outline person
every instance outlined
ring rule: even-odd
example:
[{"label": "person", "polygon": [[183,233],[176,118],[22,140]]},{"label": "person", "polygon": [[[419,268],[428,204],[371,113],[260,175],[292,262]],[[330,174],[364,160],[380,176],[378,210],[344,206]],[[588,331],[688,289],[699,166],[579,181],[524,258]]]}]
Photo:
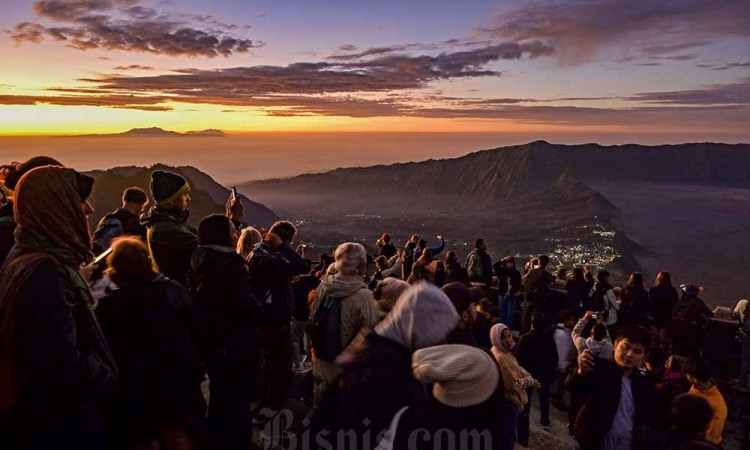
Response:
[{"label": "person", "polygon": [[673,351],[675,354],[687,357],[698,355],[702,346],[703,336],[703,328],[707,318],[713,317],[713,313],[699,296],[703,288],[690,284],[686,284],[681,286],[683,294],[673,308],[672,317],[672,341]]},{"label": "person", "polygon": [[521,330],[523,334],[529,331],[531,326],[531,318],[534,312],[538,311],[542,311],[549,295],[549,289],[550,285],[554,280],[554,276],[546,270],[550,260],[547,255],[539,255],[536,259],[538,265],[532,265],[529,272],[522,278],[522,285],[524,288],[524,305]]},{"label": "person", "polygon": [[413,236],[406,244],[403,251],[399,257],[399,259],[401,262],[401,279],[406,280],[408,279],[412,272],[412,266],[414,265],[415,261],[414,255],[417,244],[413,239],[417,236]]},{"label": "person", "polygon": [[590,286],[585,278],[583,269],[579,267],[575,267],[572,272],[572,278],[567,281],[565,289],[568,294],[569,306],[579,319],[585,310],[584,308],[585,304],[588,300],[588,294],[590,291]]},{"label": "person", "polygon": [[[6,201],[0,208],[0,268],[2,267],[7,257],[15,243],[14,232],[17,225],[14,216],[14,202],[11,198]],[[44,156],[38,156],[30,159],[22,164],[3,166],[4,170],[4,176],[3,185],[11,195],[16,188],[18,182],[23,175],[33,169],[49,165],[58,166],[63,166],[60,162],[52,158]]]},{"label": "person", "polygon": [[[251,282],[254,294],[259,300],[263,309],[259,325],[259,333],[264,354],[264,378],[267,392],[260,405],[274,412],[280,410],[284,405],[291,381],[294,355],[290,325],[293,314],[294,298],[291,280],[293,276],[310,272],[311,266],[306,247],[301,248],[301,255],[290,247],[298,230],[289,221],[278,221],[272,225],[262,242],[256,245],[249,257]],[[264,418],[270,418],[273,414],[267,414]]]},{"label": "person", "polygon": [[653,428],[657,431],[662,431],[668,428],[669,424],[668,420],[668,412],[673,401],[678,395],[682,393],[682,388],[677,380],[670,379],[667,374],[667,366],[671,356],[664,350],[660,348],[652,348],[647,355],[645,361],[646,375],[651,381],[654,387],[654,398],[655,410]]},{"label": "person", "polygon": [[734,313],[741,325],[741,362],[739,374],[738,385],[739,389],[750,389],[750,308],[747,307],[748,301],[745,299],[740,300],[735,308]]},{"label": "person", "polygon": [[108,256],[106,274],[118,287],[98,302],[96,314],[119,369],[120,376],[117,388],[107,407],[107,443],[109,448],[135,449],[163,446],[168,449],[190,449],[194,446],[189,433],[190,426],[203,416],[205,409],[200,391],[200,383],[204,377],[203,367],[195,349],[191,329],[190,294],[182,285],[159,274],[150,258],[146,245],[139,237],[125,236],[112,240],[113,252]]},{"label": "person", "polygon": [[491,342],[489,338],[489,333],[493,325],[499,321],[493,318],[491,313],[492,305],[491,301],[486,298],[481,298],[477,304],[476,309],[476,320],[472,327],[473,335],[473,339],[477,346],[487,350],[491,350]]},{"label": "person", "polygon": [[[520,365],[534,377],[539,383],[539,394],[540,416],[541,425],[544,430],[549,430],[550,425],[549,406],[549,398],[551,385],[554,380],[556,369],[558,365],[558,355],[554,340],[546,319],[542,313],[536,312],[532,317],[532,326],[530,331],[521,337],[516,347],[515,355]],[[533,393],[533,389],[527,389],[527,394],[529,401],[519,419],[519,429],[518,442],[523,446],[528,447],[530,405]]]},{"label": "person", "polygon": [[487,246],[484,239],[475,239],[474,246],[474,250],[468,255],[466,263],[466,270],[470,282],[481,283],[487,286],[492,286],[492,262],[491,258],[487,252]]},{"label": "person", "polygon": [[[364,281],[366,266],[366,250],[360,243],[341,243],[334,252],[336,273],[322,280],[316,292],[316,298],[311,308],[311,317],[315,328],[321,307],[331,311],[339,310],[334,320],[338,320],[338,341],[334,348],[317,348],[314,340],[312,349],[315,356],[313,363],[313,373],[320,391],[335,381],[339,374],[339,369],[334,360],[354,339],[358,334],[374,327],[379,317],[373,295]],[[330,317],[325,324],[330,329]],[[337,301],[339,305],[329,305]],[[317,338],[313,331],[313,339]]]},{"label": "person", "polygon": [[498,299],[498,303],[500,320],[513,330],[514,326],[514,315],[522,282],[521,274],[516,267],[516,262],[514,256],[507,256],[493,266],[495,275],[498,279],[498,288],[499,292]]},{"label": "person", "polygon": [[389,277],[378,282],[373,292],[373,296],[376,302],[376,306],[380,314],[379,320],[382,320],[393,308],[403,292],[409,287],[409,284],[402,280],[393,277]]},{"label": "person", "polygon": [[[390,448],[395,450],[420,449],[468,450],[474,448],[495,448],[502,438],[502,417],[498,417],[498,411],[502,411],[504,393],[497,365],[489,354],[476,348],[459,345],[440,345],[415,351],[412,358],[412,367],[414,378],[431,388],[431,398],[418,404],[404,407],[395,415],[387,434],[380,443],[380,448]],[[419,434],[419,439],[414,439],[415,432]]]},{"label": "person", "polygon": [[663,270],[657,274],[654,286],[649,289],[649,304],[647,313],[654,339],[654,346],[665,349],[669,349],[672,318],[672,311],[678,300],[678,294],[676,289],[672,286],[671,273],[667,271]]},{"label": "person", "polygon": [[461,319],[455,329],[449,334],[448,341],[454,344],[460,344],[472,346],[476,346],[473,335],[472,327],[476,321],[477,314],[475,301],[471,291],[466,285],[459,283],[451,283],[445,285],[441,289],[448,297]]},{"label": "person", "polygon": [[555,279],[551,285],[551,289],[558,290],[564,290],[567,283],[567,269],[564,267],[559,267],[555,273]]},{"label": "person", "polygon": [[500,323],[493,326],[490,332],[492,347],[491,352],[499,367],[504,388],[505,402],[502,415],[503,435],[500,447],[503,450],[513,450],[517,437],[517,430],[519,414],[525,407],[528,402],[527,389],[541,387],[540,383],[531,376],[518,362],[512,353],[515,343],[510,329],[504,324]]},{"label": "person", "polygon": [[434,269],[430,270],[433,263],[432,253],[428,248],[426,250],[420,253],[420,257],[414,261],[411,272],[407,278],[406,281],[411,284],[421,280],[426,280],[435,284]]},{"label": "person", "polygon": [[[608,331],[602,320],[598,317],[594,317],[595,313],[592,311],[587,311],[582,319],[580,319],[571,332],[571,336],[575,346],[579,353],[585,350],[589,350],[593,356],[607,360],[612,360],[614,355],[614,347],[608,337]],[[584,330],[591,326],[588,339],[584,335]],[[592,320],[595,323],[591,324]]]},{"label": "person", "polygon": [[587,349],[580,353],[578,360],[578,370],[572,373],[568,379],[568,386],[584,399],[572,429],[577,446],[583,450],[596,449],[626,450],[637,447],[638,443],[635,438],[635,430],[648,426],[651,422],[653,388],[648,378],[638,370],[650,348],[650,335],[645,328],[629,325],[622,328],[615,342],[614,362],[595,357],[592,351]]},{"label": "person", "polygon": [[437,238],[440,242],[439,246],[433,247],[427,247],[427,241],[423,239],[419,239],[419,243],[414,255],[415,260],[419,259],[424,251],[429,250],[431,255],[433,258],[442,252],[445,248],[446,241],[442,236],[438,235]]},{"label": "person", "polygon": [[243,229],[238,240],[236,252],[244,259],[249,260],[250,253],[251,253],[255,246],[263,240],[262,234],[254,226]]},{"label": "person", "polygon": [[459,282],[465,284],[470,284],[465,270],[458,261],[458,257],[455,251],[448,251],[445,256],[444,260],[445,276],[445,280],[446,284],[454,282]]},{"label": "person", "polygon": [[619,321],[621,325],[631,324],[645,326],[647,325],[647,320],[649,301],[649,293],[644,287],[644,282],[643,275],[639,272],[633,272],[629,277],[626,285],[621,292],[621,301],[620,310],[618,313]]},{"label": "person", "polygon": [[260,368],[260,347],[258,329],[262,308],[254,293],[248,262],[236,252],[237,237],[234,225],[226,215],[214,214],[201,219],[198,229],[198,246],[191,257],[191,264],[195,277],[195,321],[198,332],[200,349],[209,378],[210,397],[208,415],[209,438],[214,448],[238,449],[248,448],[252,439],[250,403],[254,385],[258,379]]},{"label": "person", "polygon": [[2,375],[4,421],[3,440],[10,448],[29,449],[68,448],[85,449],[98,449],[102,447],[102,425],[106,401],[115,388],[118,376],[118,368],[92,309],[93,300],[87,284],[79,272],[79,268],[90,261],[92,240],[87,218],[93,211],[88,199],[94,182],[92,178],[59,166],[43,166],[29,171],[18,181],[14,194],[15,244],[0,274],[0,364]]},{"label": "person", "polygon": [[559,316],[560,319],[554,330],[553,337],[556,347],[558,358],[558,366],[556,372],[554,388],[551,396],[555,405],[560,409],[565,409],[563,402],[564,398],[564,382],[570,370],[574,365],[578,353],[572,338],[572,331],[577,322],[577,317],[571,310],[563,310]]},{"label": "person", "polygon": [[337,360],[341,367],[341,374],[335,383],[323,393],[318,409],[312,414],[311,427],[314,436],[322,432],[334,433],[339,430],[353,431],[366,448],[375,448],[380,433],[388,428],[392,419],[400,408],[419,403],[427,398],[423,386],[412,374],[412,354],[419,349],[430,347],[445,341],[448,335],[457,325],[460,319],[449,299],[440,289],[426,282],[422,282],[409,286],[389,314],[369,333],[360,340],[355,340]]},{"label": "person", "polygon": [[145,192],[137,186],[133,186],[124,190],[122,198],[122,206],[114,211],[104,216],[100,221],[94,234],[94,241],[104,249],[109,248],[113,239],[120,236],[136,236],[146,241],[146,228],[139,222],[139,217],[148,203],[148,199]]},{"label": "person", "polygon": [[671,450],[721,450],[721,446],[706,440],[707,431],[713,419],[713,412],[711,406],[702,396],[686,393],[678,396],[672,401],[669,417],[672,427],[670,431],[669,444]]},{"label": "person", "polygon": [[706,430],[706,440],[718,445],[721,444],[723,437],[723,430],[727,419],[728,413],[727,405],[714,380],[711,375],[711,366],[706,360],[696,357],[691,357],[684,364],[682,369],[687,379],[692,384],[689,393],[700,396],[708,402],[712,410],[712,419]]},{"label": "person", "polygon": [[391,237],[388,233],[384,233],[377,241],[377,245],[380,249],[377,256],[384,256],[388,260],[396,255],[397,251],[396,247],[391,242]]},{"label": "person", "polygon": [[188,225],[187,220],[189,215],[190,187],[186,179],[180,175],[175,173],[158,170],[152,173],[149,187],[154,203],[150,210],[141,217],[141,224],[147,228],[147,241],[150,252],[160,271],[166,276],[180,283],[185,287],[189,287],[189,277],[191,257],[198,244],[195,229]]},{"label": "person", "polygon": [[596,275],[597,280],[589,295],[591,303],[589,310],[603,314],[604,323],[607,327],[610,336],[616,336],[619,306],[613,287],[609,282],[610,273],[605,270],[599,270]]}]

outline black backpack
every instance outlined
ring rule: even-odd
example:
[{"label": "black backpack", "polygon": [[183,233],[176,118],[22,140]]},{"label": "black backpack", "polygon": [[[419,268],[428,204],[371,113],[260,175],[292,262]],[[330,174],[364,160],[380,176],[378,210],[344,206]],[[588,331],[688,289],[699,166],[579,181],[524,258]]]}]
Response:
[{"label": "black backpack", "polygon": [[673,307],[672,316],[673,322],[678,322],[691,325],[697,324],[700,306],[696,300],[683,298]]},{"label": "black backpack", "polygon": [[320,301],[319,306],[314,315],[311,326],[311,342],[316,358],[323,360],[330,361],[334,360],[343,350],[341,342],[341,303],[340,299],[334,298],[323,292],[323,297]]}]

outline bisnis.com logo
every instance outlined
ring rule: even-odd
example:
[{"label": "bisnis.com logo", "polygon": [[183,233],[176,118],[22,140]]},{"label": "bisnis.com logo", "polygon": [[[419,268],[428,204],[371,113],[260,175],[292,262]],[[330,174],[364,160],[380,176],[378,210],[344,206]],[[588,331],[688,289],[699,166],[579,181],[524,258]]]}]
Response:
[{"label": "bisnis.com logo", "polygon": [[[363,427],[359,431],[342,429],[334,431],[325,429],[314,431],[310,429],[310,421],[308,417],[301,419],[302,432],[295,433],[290,430],[294,421],[294,415],[291,410],[284,409],[277,412],[264,408],[259,414],[269,420],[265,425],[262,432],[264,450],[340,450],[392,450],[396,430],[400,434],[408,431],[406,442],[406,450],[414,450],[427,448],[459,450],[492,450],[492,434],[487,430],[464,430],[458,431],[447,429],[429,430],[422,428],[410,430],[397,429],[386,430],[370,430],[371,423],[367,418],[363,422]],[[374,447],[373,442],[377,443]]]}]

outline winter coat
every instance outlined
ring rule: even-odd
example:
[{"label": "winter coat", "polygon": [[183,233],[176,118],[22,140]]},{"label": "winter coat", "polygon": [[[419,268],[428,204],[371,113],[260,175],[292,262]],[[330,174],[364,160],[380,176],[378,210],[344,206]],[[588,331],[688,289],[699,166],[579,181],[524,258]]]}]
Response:
[{"label": "winter coat", "polygon": [[25,377],[18,399],[10,413],[13,417],[15,436],[26,444],[19,448],[97,448],[100,441],[105,402],[116,386],[118,371],[104,336],[86,295],[79,293],[68,271],[56,262],[46,261],[39,265],[19,292],[15,302],[16,327],[13,337],[13,347],[18,359],[18,369]]},{"label": "winter coat", "polygon": [[[321,304],[321,300],[327,296],[341,303],[340,332],[341,346],[344,350],[361,331],[374,328],[380,317],[372,293],[361,278],[345,276],[338,273],[322,280],[317,290],[316,297],[311,308],[311,317],[314,317]],[[316,359],[313,365],[313,373],[316,378],[324,380],[331,384],[339,373],[338,367],[335,362]]]},{"label": "winter coat", "polygon": [[458,282],[465,284],[469,283],[468,277],[465,270],[461,266],[458,262],[454,262],[446,265],[445,268],[445,283]]},{"label": "winter coat", "polygon": [[673,346],[672,350],[674,354],[690,357],[699,353],[703,338],[703,327],[707,318],[713,317],[713,313],[706,305],[703,300],[698,297],[683,295],[674,306],[672,315],[671,334]]},{"label": "winter coat", "polygon": [[[579,375],[577,371],[572,372],[566,382],[574,395],[579,395],[582,400],[582,405],[576,417],[573,429],[573,435],[582,450],[594,450],[598,449],[609,431],[619,407],[623,375],[622,370],[614,363],[602,360],[597,360],[595,368],[585,375]],[[651,424],[653,415],[653,387],[649,379],[638,370],[634,370],[630,378],[635,412],[633,436],[635,445],[636,441],[637,430]]]},{"label": "winter coat", "polygon": [[558,371],[565,372],[571,364],[573,364],[576,359],[577,353],[571,334],[572,330],[563,326],[563,324],[557,324],[553,336],[555,343],[558,356]]},{"label": "winter coat", "polygon": [[646,325],[649,303],[649,292],[641,287],[626,286],[622,289],[621,298],[621,304],[619,314],[619,320],[622,325],[631,324],[642,325]]},{"label": "winter coat", "polygon": [[[445,247],[445,241],[441,239],[441,245],[434,247],[427,247],[426,249],[430,251],[430,256],[435,257],[443,251]],[[414,259],[417,260],[421,257],[425,249],[417,248],[414,254]]]},{"label": "winter coat", "polygon": [[378,435],[389,428],[391,420],[399,409],[424,401],[428,398],[428,394],[421,383],[413,377],[411,366],[412,359],[410,350],[394,341],[371,332],[356,349],[350,348],[341,365],[341,374],[335,383],[325,389],[318,408],[314,413],[311,425],[313,437],[321,430],[351,430],[356,433],[358,442],[362,442],[369,437],[369,448],[376,448]]},{"label": "winter coat", "polygon": [[470,281],[483,283],[487,285],[492,285],[492,262],[490,257],[484,250],[474,249],[468,256],[466,266],[466,270]]},{"label": "winter coat", "polygon": [[[497,391],[487,400],[481,404],[462,408],[457,408],[444,405],[432,398],[410,407],[403,412],[398,421],[393,439],[393,450],[448,450],[478,448],[485,448],[479,443],[492,443],[496,444],[502,441],[503,433],[502,427],[503,421],[502,413],[504,401],[504,388],[500,384]],[[430,436],[430,439],[414,439],[414,431],[420,436]],[[439,438],[446,436],[455,436],[456,440],[451,439]],[[466,436],[466,443],[462,444],[461,436]]]},{"label": "winter coat", "polygon": [[198,246],[192,257],[192,267],[195,273],[196,284],[194,306],[195,321],[201,354],[207,362],[221,358],[250,359],[256,364],[259,352],[258,325],[262,312],[262,307],[253,292],[248,263],[231,248],[218,246]]},{"label": "winter coat", "polygon": [[555,342],[549,330],[532,330],[521,337],[516,347],[515,355],[520,365],[525,369],[536,379],[542,382],[549,383],[553,381],[558,364],[558,354]]},{"label": "winter coat", "polygon": [[108,405],[108,437],[111,442],[128,447],[149,442],[157,438],[157,433],[165,428],[187,423],[203,415],[205,408],[200,392],[200,383],[204,377],[202,367],[195,351],[191,333],[190,296],[186,289],[177,282],[158,275],[154,280],[115,290],[100,300],[96,310],[101,326],[120,370],[120,377],[116,391]]},{"label": "winter coat", "polygon": [[649,300],[648,315],[656,326],[661,327],[668,327],[671,323],[672,311],[678,299],[678,294],[675,288],[667,286],[654,286],[649,291]]},{"label": "winter coat", "polygon": [[145,242],[146,240],[146,228],[140,223],[139,216],[124,208],[118,208],[118,209],[104,216],[100,221],[94,233],[94,240],[100,244],[105,249],[111,247],[111,242],[114,238],[125,235],[128,236],[136,236],[140,238]]},{"label": "winter coat", "polygon": [[548,272],[545,268],[539,267],[531,270],[523,279],[524,293],[524,301],[530,304],[537,306],[543,305],[548,298],[549,290],[551,284],[554,280],[554,276]]},{"label": "winter coat", "polygon": [[0,207],[0,269],[4,264],[5,260],[10,251],[14,247],[15,241],[14,232],[16,228],[16,223],[13,214],[13,204],[11,201]]},{"label": "winter coat", "polygon": [[587,303],[590,286],[586,280],[577,280],[571,279],[566,284],[565,290],[567,291],[570,304],[575,306],[574,311],[581,315]]},{"label": "winter coat", "polygon": [[141,217],[141,224],[147,228],[147,242],[154,261],[164,275],[180,283],[185,287],[189,287],[191,257],[198,244],[196,230],[187,224],[189,211],[181,212],[169,210],[165,210],[155,206]]},{"label": "winter coat", "polygon": [[253,291],[263,307],[261,322],[262,326],[273,328],[290,325],[294,310],[294,295],[291,282],[293,276],[310,272],[311,265],[310,260],[304,259],[285,243],[276,249],[272,249],[268,243],[262,242],[256,245],[249,257],[251,278]]},{"label": "winter coat", "polygon": [[379,255],[385,256],[388,260],[389,259],[395,255],[396,255],[397,251],[396,247],[392,243],[388,242],[383,244],[380,248]]},{"label": "winter coat", "polygon": [[501,296],[516,296],[519,292],[521,288],[522,280],[521,274],[515,266],[509,269],[505,266],[507,265],[501,261],[494,264],[494,272],[499,281],[499,291]]}]

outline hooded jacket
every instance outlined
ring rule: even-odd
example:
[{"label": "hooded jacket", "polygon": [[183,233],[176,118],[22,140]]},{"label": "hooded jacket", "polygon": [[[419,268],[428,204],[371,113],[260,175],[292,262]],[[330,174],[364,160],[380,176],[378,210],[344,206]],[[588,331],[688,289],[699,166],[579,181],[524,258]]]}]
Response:
[{"label": "hooded jacket", "polygon": [[[343,276],[339,273],[323,279],[316,293],[316,297],[311,309],[311,317],[314,317],[320,305],[322,299],[326,296],[341,302],[341,312],[340,335],[342,350],[351,343],[360,331],[373,328],[377,323],[379,316],[372,293],[362,279],[357,277]],[[328,383],[333,382],[338,373],[338,367],[334,362],[315,359],[313,366],[313,373],[316,378],[324,379]]]},{"label": "hooded jacket", "polygon": [[166,276],[180,283],[185,287],[189,287],[189,278],[191,257],[198,244],[196,230],[187,224],[189,211],[181,212],[168,210],[155,206],[140,218],[141,224],[147,228],[147,243],[151,254],[160,271]]}]

